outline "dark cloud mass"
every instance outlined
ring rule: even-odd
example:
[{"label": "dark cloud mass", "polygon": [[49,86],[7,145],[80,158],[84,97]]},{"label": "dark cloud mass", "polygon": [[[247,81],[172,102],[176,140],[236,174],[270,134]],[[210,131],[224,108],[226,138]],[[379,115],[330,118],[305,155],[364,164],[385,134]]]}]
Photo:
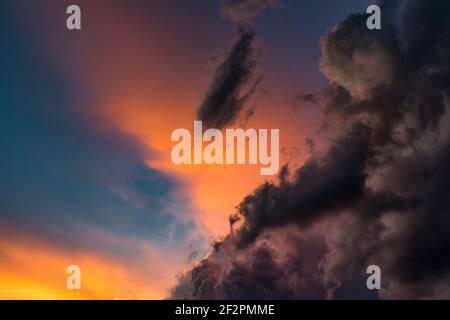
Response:
[{"label": "dark cloud mass", "polygon": [[257,75],[257,62],[255,51],[255,40],[256,34],[251,26],[253,18],[269,7],[273,7],[279,0],[225,0],[221,2],[222,14],[230,19],[237,29],[238,37],[233,47],[217,67],[214,74],[212,82],[204,100],[199,108],[197,112],[197,119],[202,120],[205,126],[211,128],[222,128],[228,125],[232,125],[238,122],[242,126],[246,126],[247,122],[254,114],[257,106],[256,102],[250,107],[246,105],[257,92],[264,78],[264,74]]},{"label": "dark cloud mass", "polygon": [[[367,265],[374,264],[381,266],[383,289],[378,292],[377,298],[450,298],[450,138],[448,104],[450,89],[450,1],[387,0],[378,2],[382,10],[382,30],[371,31],[366,28],[367,14],[354,14],[328,31],[321,41],[322,54],[320,69],[331,83],[316,95],[325,105],[325,119],[319,135],[328,144],[325,150],[314,149],[309,160],[296,172],[290,173],[287,167],[282,170],[277,184],[265,183],[244,199],[236,209],[243,223],[213,249],[209,255],[181,277],[179,286],[173,290],[173,297],[194,299],[239,298],[359,298],[374,297],[374,293],[364,289]],[[311,96],[308,101],[315,102],[316,98]]]},{"label": "dark cloud mass", "polygon": [[[252,76],[256,66],[256,61],[254,57],[254,45],[255,33],[249,29],[241,29],[238,33],[238,39],[234,46],[229,53],[216,69],[212,83],[206,96],[198,111],[197,118],[203,121],[205,126],[215,128],[222,128],[227,125],[232,125],[239,117],[244,108],[245,104],[255,92],[262,78],[256,79],[246,93],[241,93],[252,81]],[[244,115],[244,117],[250,117],[251,115]]]}]

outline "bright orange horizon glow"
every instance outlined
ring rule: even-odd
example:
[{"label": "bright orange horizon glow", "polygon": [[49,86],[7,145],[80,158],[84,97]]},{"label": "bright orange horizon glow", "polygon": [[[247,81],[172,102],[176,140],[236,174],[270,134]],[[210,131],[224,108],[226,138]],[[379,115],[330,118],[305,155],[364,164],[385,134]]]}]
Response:
[{"label": "bright orange horizon glow", "polygon": [[[0,250],[3,256],[0,266],[0,299],[12,300],[19,299],[35,300],[46,299],[78,300],[82,299],[101,300],[165,299],[168,295],[170,287],[175,284],[175,275],[170,271],[180,266],[179,262],[167,260],[167,253],[162,253],[148,244],[141,242],[131,243],[131,245],[143,246],[144,251],[149,255],[143,259],[150,266],[156,267],[157,273],[152,273],[145,270],[145,266],[133,264],[133,261],[127,261],[117,257],[99,255],[94,252],[65,249],[39,238],[15,234],[0,237]],[[70,290],[66,288],[66,281],[69,274],[64,273],[68,266],[74,264],[80,266],[81,272],[81,290]],[[126,241],[126,239],[115,239],[119,241]]]}]

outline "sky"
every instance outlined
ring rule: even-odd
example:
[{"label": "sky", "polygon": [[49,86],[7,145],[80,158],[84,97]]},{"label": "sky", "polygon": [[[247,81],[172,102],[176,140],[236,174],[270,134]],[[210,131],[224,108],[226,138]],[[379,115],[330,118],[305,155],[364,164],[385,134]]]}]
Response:
[{"label": "sky", "polygon": [[[325,257],[329,263],[326,276],[339,276],[344,264],[331,264],[345,254],[336,249],[344,218],[323,212],[341,212],[362,229],[359,220],[370,221],[377,215],[377,223],[402,225],[392,213],[400,208],[389,207],[389,214],[354,215],[348,201],[369,207],[358,195],[377,191],[390,168],[370,166],[389,151],[401,156],[406,152],[379,142],[378,136],[402,134],[396,121],[391,132],[378,127],[400,117],[399,123],[408,126],[411,116],[401,117],[386,109],[386,118],[370,118],[374,113],[367,104],[390,105],[390,89],[396,90],[397,73],[411,70],[409,63],[445,59],[419,50],[424,44],[402,29],[402,35],[390,38],[398,9],[389,1],[380,1],[388,13],[387,32],[360,37],[361,47],[348,38],[358,35],[362,15],[371,1],[351,0],[210,1],[76,0],[82,12],[82,30],[69,31],[66,27],[66,7],[73,2],[58,0],[21,1],[3,0],[0,4],[0,101],[0,299],[161,299],[180,295],[185,298],[185,281],[194,270],[217,270],[206,278],[215,280],[214,293],[189,291],[189,298],[254,298],[259,284],[251,283],[237,295],[232,278],[222,279],[222,275],[237,275],[243,255],[255,260],[265,256],[265,266],[271,266],[271,251],[287,253],[302,245],[307,252],[318,252],[318,256],[302,258],[317,267]],[[259,167],[249,165],[199,166],[175,166],[171,161],[171,132],[179,127],[191,130],[201,108],[216,120],[233,107],[249,112],[244,125],[251,128],[280,128],[281,165],[288,164],[289,176],[259,176]],[[307,287],[312,296],[360,294],[358,276],[322,288],[312,280],[295,288],[276,287],[281,297],[306,297],[299,292]],[[371,128],[370,142],[360,142],[374,148],[373,153],[350,149],[339,137],[351,134],[348,128],[357,121]],[[81,266],[83,290],[66,290],[66,266],[74,264]],[[393,265],[386,264],[393,286],[384,288],[386,296],[401,297],[405,287]],[[265,186],[279,195],[285,206],[261,205],[258,199]],[[324,142],[316,136],[323,127],[341,128],[338,133],[331,130],[336,143]],[[234,240],[228,216],[239,213],[241,226]],[[293,212],[311,212],[311,221],[290,223]],[[425,19],[423,32],[432,34],[444,26]],[[426,290],[420,281],[423,296],[445,295],[447,288]],[[233,114],[234,119],[222,119],[228,127],[239,127],[242,114]],[[434,124],[438,122],[429,111],[411,108]],[[316,149],[324,149],[332,163],[317,160]],[[280,230],[260,226],[271,224],[289,230],[287,239],[281,239]],[[297,188],[305,189],[304,196],[280,196]],[[434,88],[418,88],[419,92],[444,91],[437,80]],[[306,95],[321,102],[303,107]],[[352,169],[365,170],[364,191],[360,191],[362,175]],[[214,240],[227,250],[210,251]],[[384,101],[373,92],[387,87]],[[395,63],[405,57],[404,70],[398,71]],[[267,217],[275,212],[280,215],[280,224]],[[410,21],[418,22],[412,3]],[[304,279],[314,278],[306,265]],[[337,64],[352,60],[358,67]],[[305,204],[297,202],[308,196],[314,199]],[[320,201],[331,207],[315,209]],[[424,119],[421,128],[424,132],[430,126]],[[355,115],[344,117],[344,111],[353,110]],[[424,230],[417,230],[417,234],[429,239]],[[447,46],[436,37],[436,47]],[[425,257],[434,248],[423,248]],[[317,223],[313,216],[327,217]],[[441,100],[423,95],[426,101]],[[447,270],[444,261],[437,270]],[[358,146],[360,141],[353,140],[349,145]],[[346,173],[344,180],[335,172]],[[247,35],[249,43],[239,42]],[[442,66],[427,66],[429,71]],[[228,88],[222,84],[234,80]],[[358,106],[368,114],[359,114]],[[248,2],[254,7],[239,6]],[[356,164],[349,169],[344,163]],[[317,233],[328,235],[323,240]]]},{"label": "sky", "polygon": [[[212,57],[224,54],[232,44],[236,36],[233,24],[221,14],[220,2],[214,1],[95,1],[78,1],[82,14],[82,31],[70,32],[65,27],[67,1],[42,0],[32,2],[1,1],[2,37],[1,60],[1,190],[0,203],[1,247],[0,296],[16,298],[67,297],[108,298],[130,298],[129,289],[139,298],[163,298],[176,275],[188,262],[190,251],[205,254],[209,239],[224,235],[228,230],[227,217],[245,193],[249,193],[262,179],[254,168],[178,168],[170,162],[170,131],[180,127],[191,128],[196,109],[201,102],[211,76]],[[293,1],[283,3],[259,17],[255,28],[264,44],[264,87],[270,100],[259,107],[266,110],[255,123],[276,128],[290,116],[297,116],[288,100],[296,95],[298,89],[309,90],[326,83],[316,69],[319,56],[318,38],[329,26],[344,17],[350,9],[362,8],[358,1],[346,1],[331,11],[327,2]],[[64,287],[65,265],[79,264],[88,278],[91,272],[104,274],[105,279],[88,279],[82,294],[67,292]],[[282,140],[287,148],[302,144],[302,139],[290,139],[283,131]],[[291,114],[285,117],[283,109]]]}]

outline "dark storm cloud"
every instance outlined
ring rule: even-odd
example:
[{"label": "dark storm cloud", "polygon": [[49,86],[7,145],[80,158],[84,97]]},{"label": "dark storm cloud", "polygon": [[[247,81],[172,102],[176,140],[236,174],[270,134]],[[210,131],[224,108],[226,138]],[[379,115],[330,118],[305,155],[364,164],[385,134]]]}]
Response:
[{"label": "dark storm cloud", "polygon": [[286,270],[275,260],[276,255],[275,251],[264,244],[254,249],[249,251],[247,259],[240,261],[233,261],[230,267],[222,277],[221,281],[217,289],[220,298],[227,299],[275,299],[281,297],[294,297],[290,289],[286,284],[285,279],[285,274]]},{"label": "dark storm cloud", "polygon": [[[216,69],[212,83],[206,96],[197,113],[197,118],[203,121],[205,126],[215,128],[221,128],[227,125],[231,125],[237,120],[244,108],[246,103],[255,92],[262,79],[261,77],[250,83],[256,66],[256,61],[254,55],[254,49],[255,33],[249,29],[241,29],[238,33],[238,39],[234,46],[229,53]],[[246,93],[241,92],[250,84],[251,86]],[[244,114],[244,117],[248,118],[252,115],[252,111],[250,114]]]},{"label": "dark storm cloud", "polygon": [[256,75],[257,64],[257,60],[255,56],[255,39],[256,35],[251,26],[251,20],[268,7],[274,6],[279,0],[225,0],[221,2],[222,14],[230,19],[237,28],[238,32],[238,38],[233,47],[224,59],[219,64],[215,71],[212,82],[204,100],[197,113],[198,120],[202,120],[207,127],[212,128],[222,128],[227,125],[232,125],[238,121],[241,126],[246,126],[247,122],[254,115],[257,105],[256,101],[251,107],[245,106],[255,94],[260,87],[265,75]]},{"label": "dark storm cloud", "polygon": [[221,5],[222,15],[229,17],[233,21],[239,23],[245,23],[250,21],[264,10],[269,7],[274,7],[280,0],[222,0]]},{"label": "dark storm cloud", "polygon": [[251,195],[246,197],[238,207],[238,211],[245,219],[245,224],[238,232],[239,238],[238,245],[243,246],[252,241],[266,228],[283,226],[294,223],[306,228],[320,216],[329,213],[334,213],[361,197],[365,180],[364,165],[370,154],[368,147],[366,127],[355,128],[353,133],[332,147],[324,157],[310,159],[296,172],[293,181],[286,181],[284,169],[281,172],[279,185],[268,183],[261,186]]},{"label": "dark storm cloud", "polygon": [[[300,236],[297,231],[291,228],[279,233],[266,234],[263,240],[252,244],[244,250],[235,250],[230,247],[231,242],[226,242],[212,255],[193,268],[188,274],[181,276],[179,284],[172,292],[171,298],[176,299],[286,299],[305,298],[309,299],[326,298],[328,287],[323,280],[323,271],[320,266],[326,251],[326,246],[321,236],[311,233]],[[292,248],[286,253],[284,247]],[[233,250],[231,258],[229,250]]]},{"label": "dark storm cloud", "polygon": [[[383,16],[382,30],[371,31],[366,28],[366,14],[354,14],[328,31],[321,41],[322,55],[319,69],[331,81],[327,87],[305,100],[314,103],[319,96],[325,105],[325,118],[319,134],[329,143],[326,151],[314,150],[309,160],[290,178],[286,167],[281,171],[279,184],[265,183],[244,199],[237,209],[244,222],[232,235],[215,246],[215,250],[192,271],[190,286],[185,287],[188,296],[192,291],[192,285],[203,279],[209,279],[206,295],[191,295],[191,298],[232,298],[255,297],[253,287],[264,297],[302,298],[309,289],[318,293],[317,297],[355,297],[355,292],[361,292],[367,266],[373,264],[381,266],[383,289],[378,295],[383,298],[450,298],[450,169],[450,123],[448,102],[450,91],[450,5],[449,1],[387,0],[379,2]],[[309,234],[316,228],[323,231],[316,241],[301,241]],[[279,245],[279,237],[287,239],[286,228],[296,228],[291,240]],[[216,264],[214,277],[206,275],[210,269],[202,269],[202,264]],[[311,247],[322,242],[323,247],[314,257]],[[312,279],[303,287],[292,279],[303,278]],[[254,274],[255,264],[263,275]],[[272,290],[280,290],[277,297]]]}]

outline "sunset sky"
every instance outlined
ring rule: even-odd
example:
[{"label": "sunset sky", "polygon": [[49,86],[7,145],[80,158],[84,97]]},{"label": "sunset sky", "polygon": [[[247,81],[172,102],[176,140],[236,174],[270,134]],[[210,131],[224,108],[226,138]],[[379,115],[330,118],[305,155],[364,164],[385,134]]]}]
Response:
[{"label": "sunset sky", "polygon": [[[177,274],[189,269],[209,252],[212,240],[225,238],[230,228],[228,217],[236,212],[236,206],[266,180],[278,183],[278,177],[260,176],[259,165],[176,166],[171,162],[170,153],[174,143],[170,141],[171,132],[178,128],[192,129],[198,110],[213,83],[216,67],[229,55],[239,36],[238,23],[228,16],[221,0],[176,0],[48,0],[26,1],[4,0],[0,4],[0,280],[0,299],[165,299],[177,282]],[[264,77],[245,106],[255,106],[254,114],[245,125],[251,128],[280,128],[281,163],[297,169],[311,156],[307,139],[314,136],[322,125],[323,105],[298,107],[297,96],[321,90],[332,81],[318,70],[321,56],[320,40],[330,28],[345,20],[350,14],[364,12],[371,1],[355,0],[279,0],[252,17],[251,26],[256,35],[253,45],[256,65],[252,75]],[[66,27],[66,7],[74,2],[82,9],[82,31],[69,31]],[[81,266],[82,290],[66,290],[66,267],[73,264]]]}]

